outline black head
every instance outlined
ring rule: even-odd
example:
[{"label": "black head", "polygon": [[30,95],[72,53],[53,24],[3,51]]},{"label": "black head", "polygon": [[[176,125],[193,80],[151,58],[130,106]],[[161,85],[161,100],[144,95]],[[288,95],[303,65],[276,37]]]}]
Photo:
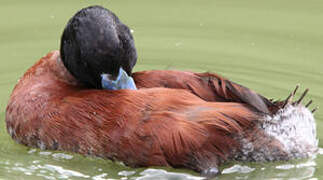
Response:
[{"label": "black head", "polygon": [[90,6],[79,11],[70,19],[64,30],[61,40],[61,44],[60,51],[62,60],[65,66],[70,72],[76,78],[86,86],[94,88],[101,88],[101,74],[104,73],[110,74],[117,77],[120,66],[131,76],[133,66],[136,64],[137,56],[133,38],[128,27],[120,21],[114,13],[100,6]]}]

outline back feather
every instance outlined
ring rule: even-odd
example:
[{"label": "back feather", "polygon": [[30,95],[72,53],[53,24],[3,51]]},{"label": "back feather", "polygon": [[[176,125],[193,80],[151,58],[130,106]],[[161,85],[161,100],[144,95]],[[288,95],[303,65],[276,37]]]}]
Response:
[{"label": "back feather", "polygon": [[134,79],[138,88],[165,87],[169,88],[188,89],[197,96],[207,101],[226,102],[235,102],[244,103],[252,107],[256,110],[263,113],[269,113],[268,107],[272,104],[269,100],[264,97],[245,87],[230,81],[216,74],[208,73],[196,73],[180,71],[160,70],[155,70],[153,71],[149,71],[137,72],[133,74]]}]

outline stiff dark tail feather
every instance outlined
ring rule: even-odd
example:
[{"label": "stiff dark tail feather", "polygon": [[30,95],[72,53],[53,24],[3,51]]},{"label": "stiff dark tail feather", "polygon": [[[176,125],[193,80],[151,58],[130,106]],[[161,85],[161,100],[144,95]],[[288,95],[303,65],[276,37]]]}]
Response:
[{"label": "stiff dark tail feather", "polygon": [[[304,92],[301,95],[298,100],[293,100],[296,94],[296,93],[300,86],[300,84],[297,84],[294,90],[288,96],[285,100],[280,101],[276,101],[272,103],[271,109],[275,109],[271,112],[276,112],[280,109],[283,109],[290,105],[296,106],[298,105],[302,105],[302,103],[304,99],[308,93],[309,92],[309,88],[306,88]],[[307,108],[311,107],[310,106],[313,102],[312,98],[311,100],[308,101],[304,107]],[[318,106],[311,110],[312,114],[313,113],[317,111],[319,107]]]}]

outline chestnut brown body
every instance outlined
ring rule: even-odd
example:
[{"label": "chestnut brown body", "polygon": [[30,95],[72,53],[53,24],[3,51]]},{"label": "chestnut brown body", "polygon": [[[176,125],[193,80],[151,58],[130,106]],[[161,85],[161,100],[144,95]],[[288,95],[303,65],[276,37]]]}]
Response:
[{"label": "chestnut brown body", "polygon": [[243,138],[255,144],[255,148],[265,145],[272,148],[267,150],[277,154],[277,159],[284,159],[285,152],[281,148],[281,144],[273,138],[269,138],[257,125],[263,115],[274,112],[268,100],[252,91],[213,74],[203,73],[202,74],[176,71],[154,71],[140,72],[133,75],[139,90],[120,90],[116,91],[87,89],[81,85],[70,75],[61,62],[58,51],[53,51],[39,61],[25,73],[12,92],[7,108],[6,117],[7,130],[14,140],[22,144],[43,149],[60,150],[75,152],[87,155],[93,155],[114,160],[119,160],[132,167],[145,166],[162,166],[185,167],[201,172],[211,167],[217,167],[219,163],[229,159],[238,159]]}]

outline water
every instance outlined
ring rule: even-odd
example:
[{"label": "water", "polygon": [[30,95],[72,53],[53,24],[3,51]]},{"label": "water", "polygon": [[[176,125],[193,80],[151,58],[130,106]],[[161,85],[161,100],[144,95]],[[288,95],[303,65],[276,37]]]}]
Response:
[{"label": "water", "polygon": [[[0,5],[0,119],[0,179],[137,179],[200,179],[197,173],[188,170],[156,167],[137,169],[130,168],[118,163],[91,157],[84,157],[80,155],[63,152],[42,151],[17,144],[8,136],[5,129],[4,116],[6,104],[12,89],[23,72],[42,56],[51,50],[59,48],[60,35],[68,19],[79,9],[91,4],[98,4],[109,8],[117,14],[124,23],[129,25],[133,31],[139,56],[138,63],[135,70],[154,69],[179,69],[197,71],[210,71],[219,73],[230,79],[245,85],[268,97],[279,98],[286,97],[297,83],[301,83],[301,89],[310,88],[309,94],[305,100],[314,99],[314,105],[323,106],[322,86],[323,82],[323,2],[316,0],[274,0],[268,1],[246,0],[242,1],[234,0],[180,0],[176,1],[166,0],[157,2],[146,0],[114,0],[68,1],[60,0],[54,1],[32,0],[27,1],[9,0],[1,0]],[[323,150],[315,158],[296,161],[268,163],[242,163],[232,162],[221,167],[223,174],[217,179],[319,179],[323,174],[319,169],[323,167]],[[323,139],[323,111],[319,110],[315,115],[317,122],[319,139]],[[318,144],[323,148],[323,141]]]}]

